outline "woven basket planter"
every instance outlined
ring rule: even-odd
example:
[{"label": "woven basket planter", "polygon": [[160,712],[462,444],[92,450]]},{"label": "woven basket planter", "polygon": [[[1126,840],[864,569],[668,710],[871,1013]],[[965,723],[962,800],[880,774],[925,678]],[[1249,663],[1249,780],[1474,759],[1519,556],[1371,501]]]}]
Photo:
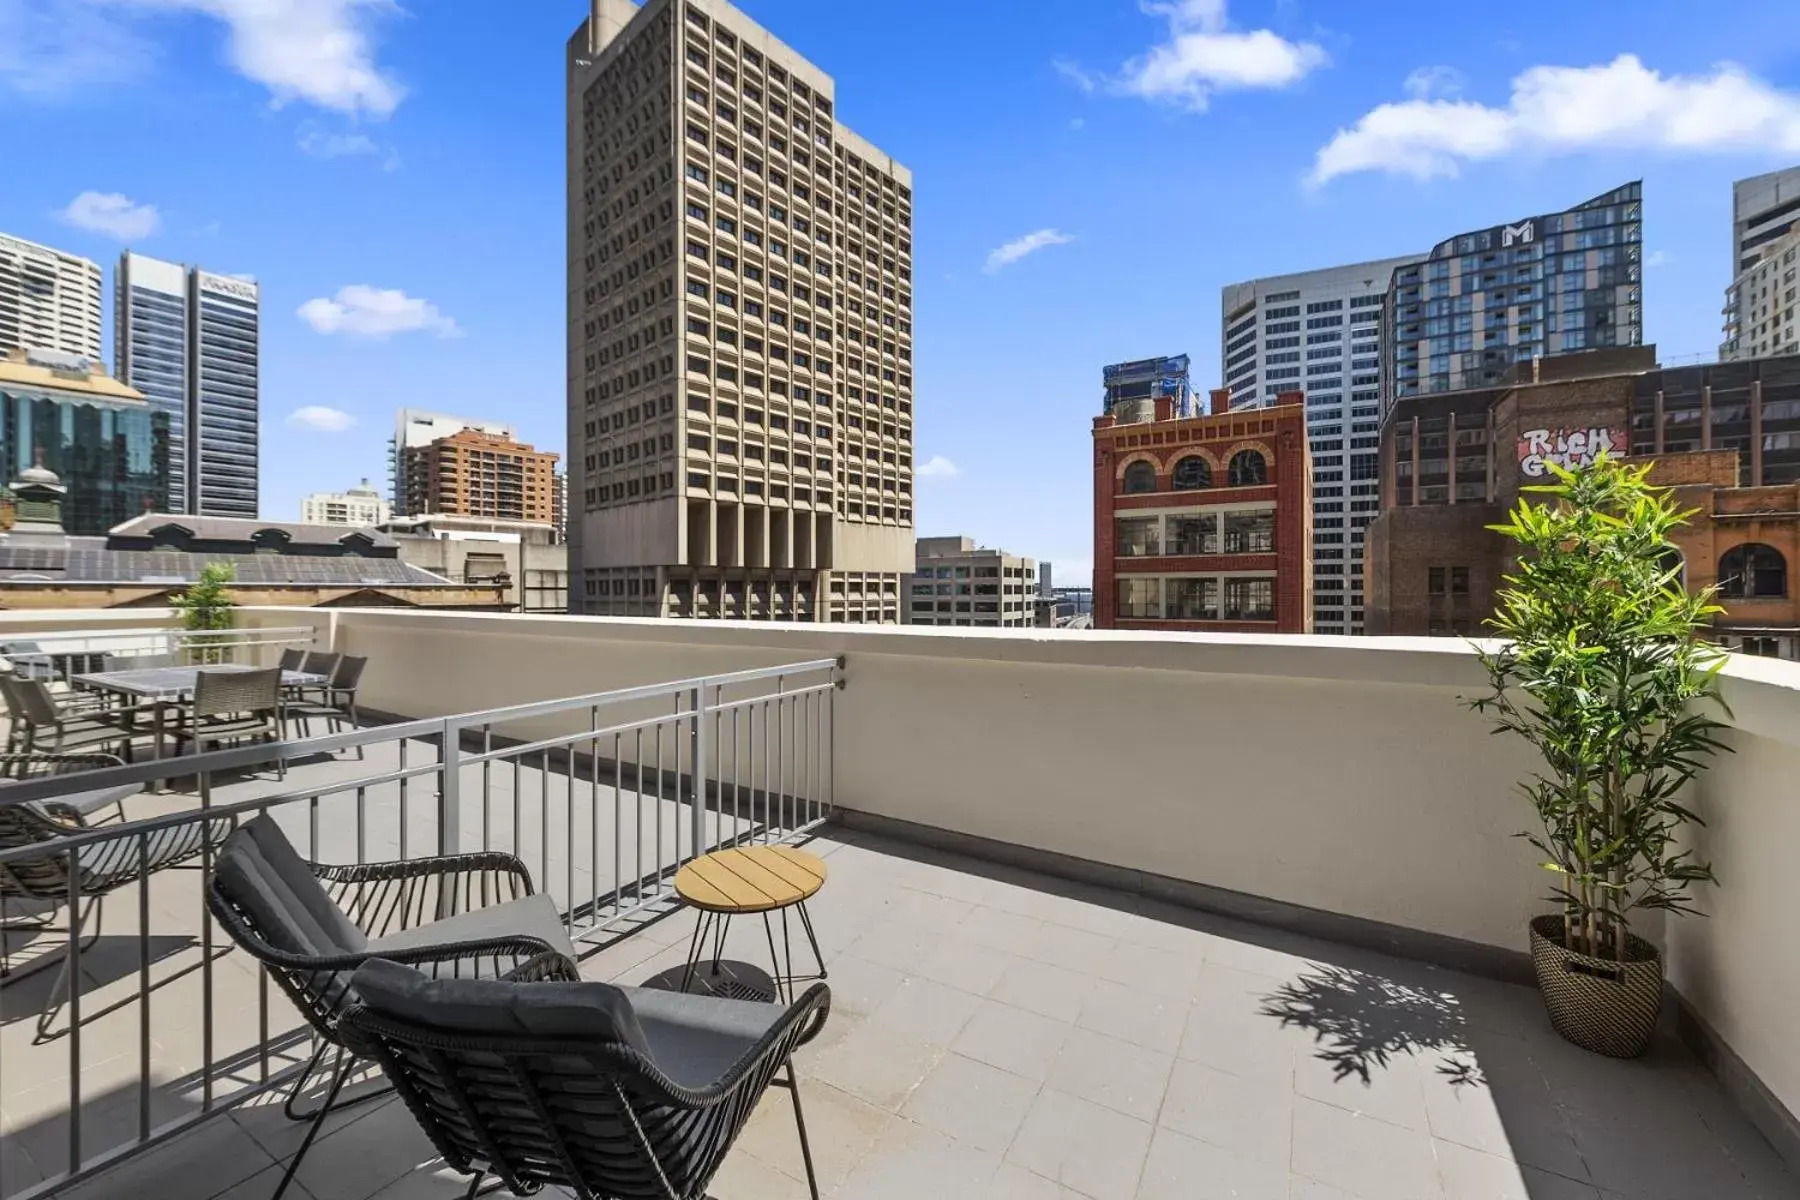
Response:
[{"label": "woven basket planter", "polygon": [[1553,1027],[1564,1039],[1587,1050],[1617,1058],[1633,1058],[1643,1054],[1658,1023],[1663,979],[1661,958],[1655,946],[1634,935],[1627,935],[1627,962],[1620,963],[1579,954],[1564,948],[1564,917],[1542,915],[1530,921],[1530,947],[1536,978]]}]

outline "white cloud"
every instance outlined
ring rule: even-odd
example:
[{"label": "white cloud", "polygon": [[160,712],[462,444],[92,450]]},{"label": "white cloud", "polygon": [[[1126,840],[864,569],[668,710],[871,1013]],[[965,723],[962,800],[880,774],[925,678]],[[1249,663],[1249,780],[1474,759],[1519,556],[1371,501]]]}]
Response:
[{"label": "white cloud", "polygon": [[204,14],[222,22],[228,27],[230,60],[237,72],[269,88],[278,104],[298,99],[322,108],[354,115],[387,116],[398,106],[405,92],[399,82],[376,62],[372,29],[374,18],[400,12],[393,0],[108,0],[129,8]]},{"label": "white cloud", "polygon": [[1800,153],[1800,93],[1781,91],[1728,62],[1703,75],[1666,76],[1645,66],[1636,56],[1624,53],[1608,64],[1585,67],[1537,66],[1514,78],[1509,103],[1502,109],[1467,100],[1423,97],[1378,106],[1318,150],[1310,179],[1314,185],[1360,171],[1380,171],[1422,179],[1457,175],[1462,164],[1522,152],[1569,154],[1593,149]]},{"label": "white cloud", "polygon": [[341,333],[379,340],[401,333],[428,332],[444,338],[461,336],[461,331],[454,320],[442,313],[429,301],[408,296],[399,289],[379,289],[359,284],[342,287],[333,298],[314,298],[299,307],[298,315],[316,331],[325,334]]},{"label": "white cloud", "polygon": [[1673,261],[1673,256],[1660,249],[1651,252],[1645,257],[1643,265],[1646,269],[1663,266]]},{"label": "white cloud", "polygon": [[136,203],[120,193],[103,193],[89,190],[81,193],[57,214],[59,219],[72,226],[125,241],[139,240],[151,236],[160,227],[160,215],[153,205]]},{"label": "white cloud", "polygon": [[1422,100],[1453,97],[1461,94],[1466,82],[1464,76],[1453,67],[1439,65],[1416,69],[1408,75],[1404,83],[1405,90],[1416,99]]},{"label": "white cloud", "polygon": [[1054,228],[1044,228],[1025,235],[1007,243],[989,253],[983,270],[991,274],[1046,247],[1071,243],[1075,238]]},{"label": "white cloud", "polygon": [[1267,29],[1242,31],[1229,28],[1225,0],[1174,0],[1158,3],[1145,0],[1139,5],[1145,13],[1166,19],[1168,36],[1143,54],[1126,61],[1115,76],[1101,76],[1063,59],[1054,66],[1088,93],[1102,86],[1115,93],[1175,104],[1198,112],[1206,108],[1213,92],[1224,90],[1275,89],[1287,87],[1329,62],[1325,51],[1315,43],[1290,41]]},{"label": "white cloud", "polygon": [[45,99],[62,99],[101,85],[124,82],[142,75],[154,59],[154,49],[126,25],[107,16],[85,0],[0,0],[0,84],[24,95]]},{"label": "white cloud", "polygon": [[327,433],[343,432],[356,424],[356,417],[341,410],[321,405],[309,405],[298,408],[288,415],[285,422],[289,427]]},{"label": "white cloud", "polygon": [[333,134],[314,129],[305,129],[298,135],[297,144],[302,152],[316,158],[327,159],[372,155],[380,153],[380,147],[373,139],[363,134]]},{"label": "white cloud", "polygon": [[941,455],[934,455],[915,468],[915,475],[920,478],[951,478],[961,474],[961,469],[950,459]]},{"label": "white cloud", "polygon": [[1071,60],[1060,57],[1052,61],[1052,67],[1079,90],[1087,94],[1093,93],[1099,86],[1101,81],[1099,77]]}]

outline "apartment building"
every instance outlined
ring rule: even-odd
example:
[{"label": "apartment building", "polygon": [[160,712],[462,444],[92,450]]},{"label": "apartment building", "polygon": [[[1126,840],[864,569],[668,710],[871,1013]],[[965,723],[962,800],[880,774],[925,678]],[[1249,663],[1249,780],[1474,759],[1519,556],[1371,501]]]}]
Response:
[{"label": "apartment building", "polygon": [[913,566],[912,182],[909,170],[838,122],[834,80],[723,0],[594,0],[590,16],[568,44],[569,462],[572,607],[591,613],[895,623],[902,617],[901,578]]},{"label": "apartment building", "polygon": [[1793,167],[1735,181],[1733,187],[1732,278],[1751,267],[1759,260],[1758,251],[1768,244],[1793,232],[1800,224],[1800,167]]},{"label": "apartment building", "polygon": [[1394,270],[1383,318],[1383,408],[1397,398],[1498,385],[1521,362],[1587,350],[1636,346],[1642,344],[1642,181],[1629,183],[1561,212],[1535,216],[1444,239],[1421,261]]},{"label": "apartment building", "polygon": [[424,447],[441,438],[450,436],[464,429],[473,429],[515,442],[518,438],[518,428],[510,423],[483,419],[462,417],[412,408],[401,408],[396,414],[394,435],[388,441],[388,463],[390,502],[393,514],[404,515],[408,513],[404,472],[407,451]]},{"label": "apartment building", "polygon": [[552,525],[555,511],[555,467],[559,456],[507,438],[468,427],[419,447],[406,449],[403,467],[406,516],[437,514],[492,518]]},{"label": "apartment building", "polygon": [[1032,559],[1013,555],[1001,550],[978,547],[973,537],[957,536],[916,539],[915,568],[906,578],[906,623],[921,625],[1024,628],[1034,626],[1038,584],[1036,564]]},{"label": "apartment building", "polygon": [[302,521],[311,524],[331,524],[363,527],[380,525],[388,521],[392,515],[390,506],[366,477],[356,486],[344,492],[332,493],[312,493],[302,499]]},{"label": "apartment building", "polygon": [[[1240,412],[1232,409],[1229,389],[1213,390],[1209,414],[1183,418],[1176,413],[1172,397],[1158,397],[1149,411],[1120,405],[1094,419],[1094,537],[1093,628],[1106,629],[1310,633],[1315,583],[1312,558],[1310,473],[1302,392],[1279,393],[1273,406]],[[1342,573],[1320,577],[1319,585],[1342,589]]]},{"label": "apartment building", "polygon": [[1758,243],[1742,260],[1749,263],[1727,287],[1724,308],[1724,332],[1718,355],[1721,360],[1756,359],[1776,355],[1800,352],[1800,323],[1796,322],[1800,262],[1800,229],[1788,229],[1772,240]]},{"label": "apartment building", "polygon": [[1335,634],[1361,634],[1364,625],[1363,530],[1377,512],[1379,409],[1381,378],[1380,331],[1392,271],[1418,260],[1416,255],[1268,277],[1229,285],[1221,290],[1221,359],[1232,410],[1267,408],[1282,391],[1303,390],[1313,473],[1313,551],[1315,580],[1342,580],[1343,589],[1315,587],[1313,632]]},{"label": "apartment building", "polygon": [[102,270],[98,264],[76,255],[0,233],[0,356],[19,349],[57,351],[99,361],[102,349]]},{"label": "apartment building", "polygon": [[122,253],[115,278],[115,355],[120,379],[143,393],[152,406],[170,416],[170,491],[166,512],[251,519],[259,514],[260,291],[256,282],[129,252]]}]

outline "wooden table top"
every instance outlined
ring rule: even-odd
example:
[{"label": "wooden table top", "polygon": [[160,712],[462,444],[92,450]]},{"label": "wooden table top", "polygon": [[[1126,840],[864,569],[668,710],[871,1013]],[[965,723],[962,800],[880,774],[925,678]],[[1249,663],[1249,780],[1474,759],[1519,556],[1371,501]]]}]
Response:
[{"label": "wooden table top", "polygon": [[759,845],[713,852],[694,860],[679,870],[673,883],[678,894],[688,905],[709,911],[732,914],[764,912],[782,908],[811,898],[823,885],[828,871],[819,857],[790,847]]}]

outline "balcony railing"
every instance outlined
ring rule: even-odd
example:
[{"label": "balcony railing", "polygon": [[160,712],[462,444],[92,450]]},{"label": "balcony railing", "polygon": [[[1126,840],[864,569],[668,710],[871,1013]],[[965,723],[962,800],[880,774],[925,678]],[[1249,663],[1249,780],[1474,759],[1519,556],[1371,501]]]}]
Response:
[{"label": "balcony railing", "polygon": [[[194,783],[160,815],[128,799],[127,819],[0,851],[0,881],[29,878],[54,863],[68,882],[60,907],[108,935],[90,942],[73,919],[66,934],[14,944],[31,929],[8,928],[7,1008],[39,1000],[37,1037],[29,1042],[14,1010],[0,1063],[0,1098],[9,1112],[50,1107],[67,1122],[58,1162],[35,1162],[46,1180],[9,1181],[10,1156],[0,1155],[0,1198],[42,1196],[294,1080],[309,1052],[307,1028],[260,971],[229,951],[206,910],[198,878],[212,866],[210,846],[188,863],[200,871],[162,870],[106,895],[86,893],[79,864],[104,860],[149,865],[158,847],[198,827],[219,828],[272,813],[304,858],[320,862],[361,863],[500,849],[523,859],[539,892],[549,894],[576,946],[595,950],[673,904],[672,875],[693,857],[724,846],[794,840],[817,828],[832,811],[838,659],[819,659],[399,723],[313,738],[12,782],[0,794],[0,810],[89,789]],[[27,977],[62,972],[82,985],[44,990]],[[9,920],[20,914],[18,890],[10,887]],[[112,1109],[128,1105],[134,1118],[121,1124]]]}]

